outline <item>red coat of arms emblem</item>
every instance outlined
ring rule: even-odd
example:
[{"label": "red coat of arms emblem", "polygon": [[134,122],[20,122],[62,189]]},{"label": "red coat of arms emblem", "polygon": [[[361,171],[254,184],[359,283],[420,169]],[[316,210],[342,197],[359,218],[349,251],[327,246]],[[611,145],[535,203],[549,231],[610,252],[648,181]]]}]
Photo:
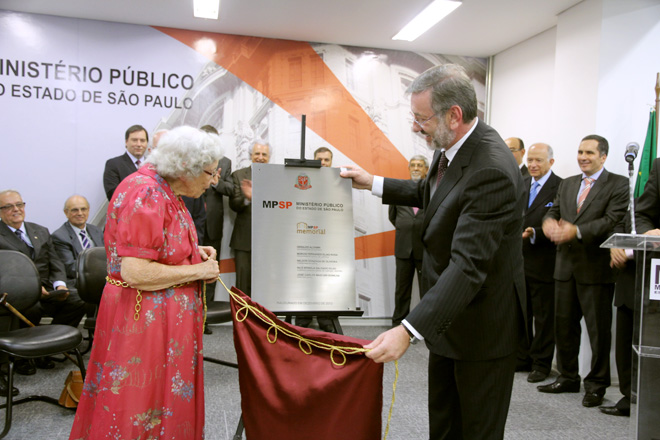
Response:
[{"label": "red coat of arms emblem", "polygon": [[308,176],[303,173],[297,176],[297,182],[294,186],[297,188],[302,190],[306,190],[312,188],[312,186],[310,185]]}]

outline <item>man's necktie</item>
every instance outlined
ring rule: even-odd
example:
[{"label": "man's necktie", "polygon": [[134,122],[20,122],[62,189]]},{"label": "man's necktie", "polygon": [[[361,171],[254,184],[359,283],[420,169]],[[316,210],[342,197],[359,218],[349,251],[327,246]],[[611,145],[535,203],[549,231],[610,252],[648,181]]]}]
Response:
[{"label": "man's necktie", "polygon": [[531,186],[530,194],[529,195],[528,208],[530,207],[534,200],[537,195],[540,184],[536,181],[534,181]]},{"label": "man's necktie", "polygon": [[91,247],[91,244],[89,239],[87,235],[85,230],[81,230],[79,234],[80,235],[83,249],[87,249]]},{"label": "man's necktie", "polygon": [[441,151],[441,156],[438,164],[438,168],[436,184],[435,186],[437,187],[445,172],[448,167],[448,159],[444,151],[442,153]]},{"label": "man's necktie", "polygon": [[584,178],[585,184],[582,190],[579,195],[577,205],[577,213],[579,213],[584,202],[593,184],[594,180],[593,178],[588,177]]},{"label": "man's necktie", "polygon": [[23,233],[20,229],[16,229],[14,233],[21,241],[27,245],[30,250],[31,258],[34,259],[35,253],[34,255],[34,250],[33,246],[29,243],[27,241],[24,237]]},{"label": "man's necktie", "polygon": [[139,158],[138,160],[136,160],[135,164],[137,169],[138,168],[139,168],[141,164],[141,160]]}]

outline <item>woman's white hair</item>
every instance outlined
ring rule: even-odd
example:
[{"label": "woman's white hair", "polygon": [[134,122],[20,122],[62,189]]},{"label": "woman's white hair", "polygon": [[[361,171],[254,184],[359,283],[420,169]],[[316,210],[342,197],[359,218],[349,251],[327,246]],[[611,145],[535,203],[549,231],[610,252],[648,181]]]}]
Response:
[{"label": "woman's white hair", "polygon": [[219,136],[205,132],[199,129],[188,126],[179,126],[162,135],[155,150],[151,153],[146,161],[154,165],[158,174],[164,177],[173,178],[180,178],[185,176],[191,178],[197,177],[203,173],[204,168],[221,159],[223,155]]}]

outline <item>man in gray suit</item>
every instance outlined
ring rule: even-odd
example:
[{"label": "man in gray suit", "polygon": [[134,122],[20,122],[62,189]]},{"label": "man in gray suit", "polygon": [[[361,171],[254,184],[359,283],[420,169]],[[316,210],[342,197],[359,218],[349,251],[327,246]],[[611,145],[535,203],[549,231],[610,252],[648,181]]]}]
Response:
[{"label": "man in gray suit", "polygon": [[52,239],[56,250],[65,266],[68,281],[75,282],[77,275],[77,259],[79,254],[85,249],[92,247],[104,247],[103,234],[100,228],[87,223],[89,215],[89,203],[85,197],[78,195],[73,195],[66,200],[64,207],[64,213],[68,220],[52,234]]},{"label": "man in gray suit", "polygon": [[[251,228],[252,168],[250,166],[237,170],[232,174],[233,188],[233,193],[229,200],[229,207],[237,213],[229,246],[234,250],[236,273],[236,287],[249,296],[251,295]],[[258,140],[252,146],[249,151],[252,163],[268,163],[271,155],[271,150],[268,143]]]},{"label": "man in gray suit", "polygon": [[[389,220],[395,227],[395,248],[394,252],[396,265],[395,286],[395,306],[392,318],[392,325],[397,327],[409,312],[412,293],[412,287],[415,273],[417,273],[421,292],[421,275],[423,248],[421,238],[421,226],[423,219],[423,210],[416,207],[390,205],[388,211]],[[409,161],[409,171],[412,181],[419,181],[425,178],[428,172],[428,162],[425,156],[415,155]]]},{"label": "man in gray suit", "polygon": [[496,131],[478,119],[476,92],[462,66],[448,64],[431,68],[414,80],[410,87],[414,131],[422,135],[435,153],[427,178],[418,182],[374,176],[352,165],[340,175],[353,178],[353,186],[383,196],[383,203],[423,207],[425,212],[421,231],[424,248],[422,268],[422,297],[419,305],[411,311],[401,325],[387,331],[365,346],[368,350],[366,356],[377,362],[388,362],[400,358],[412,343],[422,338],[430,350],[428,371],[430,439],[502,439],[512,391],[517,348],[524,331],[525,292],[522,253],[522,215],[526,196],[520,171],[506,145]]},{"label": "man in gray suit", "polygon": [[597,135],[590,135],[583,138],[578,148],[578,164],[583,173],[567,178],[561,182],[554,202],[543,221],[543,233],[557,245],[555,272],[555,337],[558,368],[560,375],[553,384],[538,386],[539,391],[547,393],[579,392],[581,380],[579,373],[578,357],[580,345],[581,328],[580,321],[584,317],[589,335],[592,353],[591,370],[584,380],[585,394],[581,404],[586,407],[599,406],[610,383],[610,361],[612,310],[615,276],[610,264],[610,251],[599,247],[612,233],[615,226],[623,217],[628,205],[628,182],[625,177],[608,172],[603,166],[607,158],[609,147],[606,139]]}]

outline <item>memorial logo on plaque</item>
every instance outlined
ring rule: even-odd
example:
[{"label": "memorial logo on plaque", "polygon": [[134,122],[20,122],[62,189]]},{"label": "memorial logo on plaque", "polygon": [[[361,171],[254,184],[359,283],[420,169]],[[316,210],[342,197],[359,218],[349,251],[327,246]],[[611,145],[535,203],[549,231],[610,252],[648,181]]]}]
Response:
[{"label": "memorial logo on plaque", "polygon": [[304,173],[302,173],[297,176],[297,182],[294,186],[299,189],[304,190],[306,190],[312,188],[312,187],[309,181],[309,177]]}]

